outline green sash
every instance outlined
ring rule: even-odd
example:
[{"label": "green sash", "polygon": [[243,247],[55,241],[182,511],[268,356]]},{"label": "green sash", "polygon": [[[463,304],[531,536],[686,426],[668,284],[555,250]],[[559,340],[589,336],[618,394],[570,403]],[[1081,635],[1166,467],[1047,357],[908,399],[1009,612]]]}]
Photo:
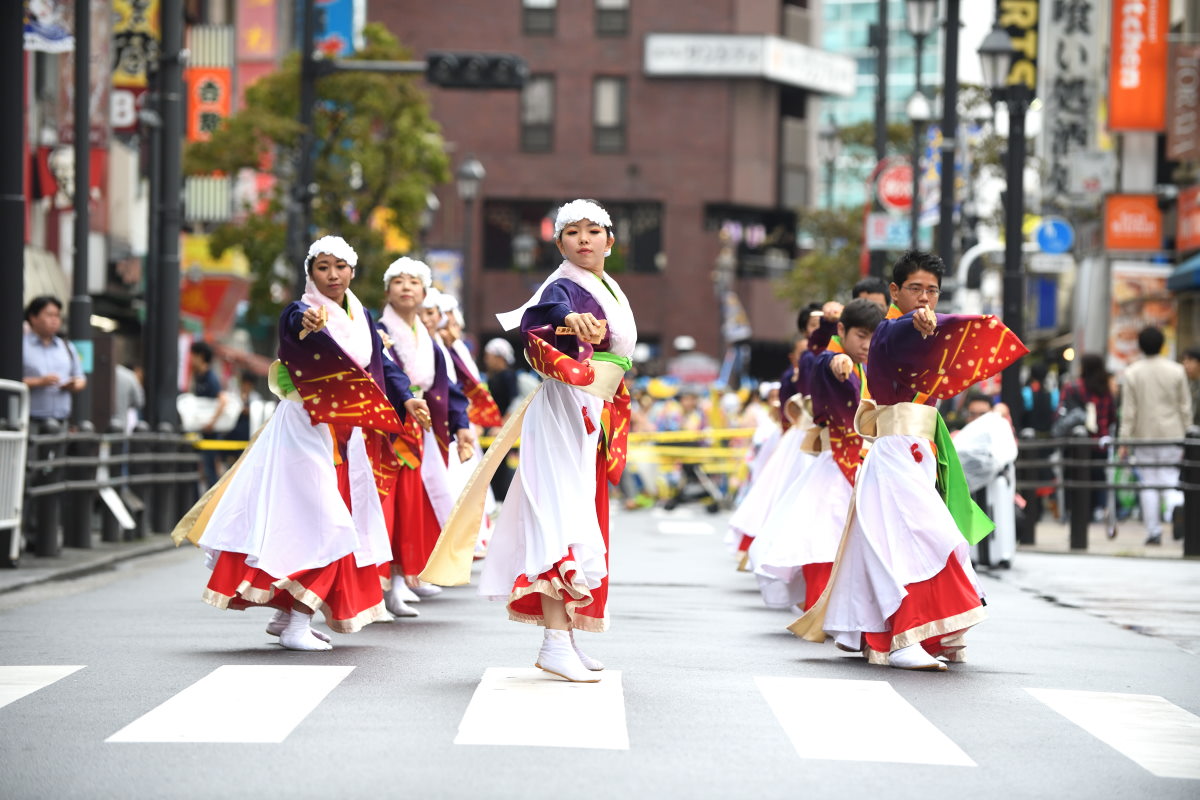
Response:
[{"label": "green sash", "polygon": [[972,498],[957,452],[944,419],[938,413],[936,434],[934,441],[937,452],[937,488],[964,538],[972,545],[976,544],[994,530],[994,524]]},{"label": "green sash", "polygon": [[627,372],[632,368],[632,362],[629,358],[602,351],[594,351],[591,357],[592,360],[609,362],[616,364]]}]

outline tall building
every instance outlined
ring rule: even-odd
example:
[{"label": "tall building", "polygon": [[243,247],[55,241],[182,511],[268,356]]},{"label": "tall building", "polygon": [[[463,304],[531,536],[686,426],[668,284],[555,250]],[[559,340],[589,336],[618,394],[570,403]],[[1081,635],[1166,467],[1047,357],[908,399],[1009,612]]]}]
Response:
[{"label": "tall building", "polygon": [[493,314],[521,305],[561,259],[553,242],[553,214],[559,204],[580,196],[599,199],[612,213],[617,244],[607,266],[617,274],[639,317],[639,337],[654,358],[672,357],[676,336],[691,336],[699,352],[722,355],[722,307],[713,283],[733,288],[747,313],[760,353],[790,339],[795,312],[775,297],[770,279],[793,264],[797,212],[811,205],[818,189],[814,122],[820,96],[853,92],[853,63],[813,47],[820,24],[820,3],[791,0],[699,0],[683,5],[662,2],[525,0],[521,3],[415,1],[370,5],[370,19],[386,24],[421,59],[432,51],[515,52],[527,61],[531,77],[523,90],[477,92],[431,88],[433,115],[439,121],[456,169],[472,157],[487,171],[476,200],[466,204],[451,185],[439,189],[439,211],[425,239],[429,248],[467,253],[467,325],[481,340],[501,333]]},{"label": "tall building", "polygon": [[[850,97],[827,97],[822,104],[820,123],[833,118],[840,127],[874,120],[877,89],[878,54],[871,40],[871,29],[879,20],[881,0],[823,0],[821,45],[828,51],[852,58],[856,65],[855,91]],[[906,0],[887,0],[888,40],[887,122],[908,122],[906,104],[917,85],[916,41],[906,30]],[[936,27],[924,40],[921,58],[921,87],[930,98],[934,97],[942,84],[940,27]],[[861,205],[865,199],[865,186],[862,180],[847,179],[839,173],[839,179],[835,182],[833,196],[834,206]]]}]

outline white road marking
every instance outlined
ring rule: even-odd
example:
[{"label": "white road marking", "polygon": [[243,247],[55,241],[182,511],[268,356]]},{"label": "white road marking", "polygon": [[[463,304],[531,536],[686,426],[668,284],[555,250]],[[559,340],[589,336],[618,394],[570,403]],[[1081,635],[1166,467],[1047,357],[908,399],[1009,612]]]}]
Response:
[{"label": "white road marking", "polygon": [[1158,696],[1069,690],[1025,689],[1032,695],[1055,711],[1156,776],[1171,778],[1200,779],[1200,718]]},{"label": "white road marking", "polygon": [[601,679],[599,683],[586,684],[569,682],[536,668],[492,668],[486,669],[462,719],[454,743],[466,745],[506,745],[628,750],[629,744],[620,671],[607,670],[597,673]]},{"label": "white road marking", "polygon": [[280,743],[353,670],[353,666],[243,666],[228,665],[220,667],[109,737],[108,742],[183,742]]},{"label": "white road marking", "polygon": [[715,531],[714,526],[708,522],[685,520],[662,520],[657,523],[657,531],[662,534],[685,535],[712,535]]},{"label": "white road marking", "polygon": [[53,666],[0,666],[0,708],[45,687],[83,668],[83,665],[55,665]]},{"label": "white road marking", "polygon": [[861,680],[755,677],[756,683],[799,755],[804,758],[817,759],[967,766],[975,766],[975,762],[886,682]]}]

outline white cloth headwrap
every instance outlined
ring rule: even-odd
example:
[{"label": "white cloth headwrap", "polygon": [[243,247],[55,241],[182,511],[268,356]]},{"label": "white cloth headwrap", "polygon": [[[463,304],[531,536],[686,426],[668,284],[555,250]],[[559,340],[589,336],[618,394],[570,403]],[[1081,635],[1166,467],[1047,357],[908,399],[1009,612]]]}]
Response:
[{"label": "white cloth headwrap", "polygon": [[319,254],[326,253],[345,261],[352,269],[356,268],[358,257],[356,251],[340,236],[327,235],[313,242],[308,251],[305,261],[306,273],[310,271],[312,263]]},{"label": "white cloth headwrap", "polygon": [[[519,308],[495,315],[505,331],[519,327],[525,310],[537,304],[547,286],[562,278],[567,278],[588,291],[600,306],[608,323],[608,331],[610,338],[610,353],[625,357],[631,357],[637,340],[636,324],[628,300],[616,281],[606,274],[602,278],[568,261],[564,261],[542,284],[529,300]],[[606,289],[605,284],[613,291]]]},{"label": "white cloth headwrap", "polygon": [[[319,292],[311,278],[306,280],[305,291],[301,299],[304,303],[313,308],[327,308],[327,319],[325,328],[341,348],[363,369],[368,369],[372,355],[373,337],[377,335],[369,321],[361,303],[355,295],[347,288],[345,296],[349,313],[339,304]],[[345,257],[322,248],[318,253],[330,253],[341,258]]]},{"label": "white cloth headwrap", "polygon": [[557,212],[555,224],[554,235],[556,240],[567,225],[587,219],[606,228],[612,228],[611,219],[606,211],[596,203],[586,200],[578,199],[562,206]]},{"label": "white cloth headwrap", "polygon": [[442,293],[437,287],[428,287],[426,291],[426,295],[421,307],[429,309],[436,308],[440,311],[440,300]]},{"label": "white cloth headwrap", "polygon": [[506,339],[494,338],[487,342],[484,348],[484,353],[498,356],[504,359],[508,365],[513,365],[515,358],[514,350],[511,344]]},{"label": "white cloth headwrap", "polygon": [[399,275],[409,275],[419,279],[427,291],[432,285],[432,276],[430,267],[421,261],[407,257],[401,257],[391,263],[385,273],[383,280],[385,290],[389,288],[392,280]]}]

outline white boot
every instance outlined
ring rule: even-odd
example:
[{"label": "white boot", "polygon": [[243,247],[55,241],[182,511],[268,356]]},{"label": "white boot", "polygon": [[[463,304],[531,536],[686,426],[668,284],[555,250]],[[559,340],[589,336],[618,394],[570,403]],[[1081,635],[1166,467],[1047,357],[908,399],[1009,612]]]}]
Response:
[{"label": "white boot", "polygon": [[[280,636],[287,626],[291,612],[278,609],[266,628],[266,632],[270,635],[275,636]],[[312,635],[321,640],[327,643],[331,641],[329,635],[319,630],[310,628]]]},{"label": "white boot", "polygon": [[569,631],[546,628],[544,634],[544,640],[536,664],[538,668],[573,682],[598,682],[599,678],[586,669],[576,653],[572,644]]},{"label": "white boot", "polygon": [[916,670],[946,671],[948,666],[931,655],[918,643],[888,653],[888,666],[901,669]]},{"label": "white boot", "polygon": [[572,646],[584,667],[590,671],[600,671],[604,670],[604,664],[596,659],[592,658],[583,652],[578,645],[574,635],[574,630],[570,630],[570,637]]},{"label": "white boot", "polygon": [[306,651],[320,651],[333,649],[331,643],[323,641],[315,636],[315,632],[311,628],[312,615],[293,610],[290,615],[286,626],[280,635],[280,644],[288,649]]},{"label": "white boot", "polygon": [[442,587],[427,583],[421,581],[417,587],[411,590],[418,599],[430,598],[441,594],[443,590]]},{"label": "white boot", "polygon": [[422,599],[408,587],[402,575],[395,575],[392,579],[392,588],[399,599],[406,603],[419,603]]},{"label": "white boot", "polygon": [[392,587],[384,595],[385,609],[397,618],[406,617],[419,617],[419,611],[406,603],[401,590],[407,591],[402,578],[393,578]]}]

